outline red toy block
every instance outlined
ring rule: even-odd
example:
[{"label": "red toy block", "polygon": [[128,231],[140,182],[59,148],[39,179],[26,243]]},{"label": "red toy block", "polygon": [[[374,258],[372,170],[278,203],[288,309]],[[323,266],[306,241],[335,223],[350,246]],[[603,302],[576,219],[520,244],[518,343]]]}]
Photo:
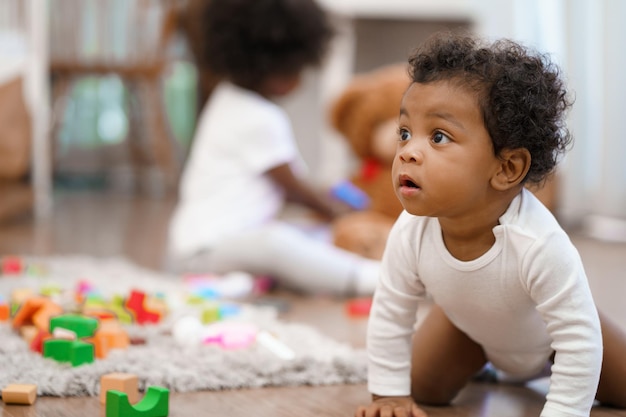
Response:
[{"label": "red toy block", "polygon": [[23,264],[22,259],[16,256],[6,256],[2,258],[2,275],[18,275],[22,274],[23,270]]},{"label": "red toy block", "polygon": [[38,332],[30,342],[29,348],[33,351],[42,354],[43,352],[43,343],[47,340],[52,338],[52,335],[48,331],[44,330],[39,330]]},{"label": "red toy block", "polygon": [[125,305],[128,310],[132,311],[138,324],[151,323],[157,323],[161,320],[161,315],[152,311],[147,310],[145,304],[146,298],[146,294],[143,292],[135,290],[132,290],[130,295],[126,301]]},{"label": "red toy block", "polygon": [[371,308],[372,302],[372,298],[363,298],[357,299],[349,300],[346,305],[346,310],[347,314],[354,317],[361,316],[361,317],[368,316]]}]

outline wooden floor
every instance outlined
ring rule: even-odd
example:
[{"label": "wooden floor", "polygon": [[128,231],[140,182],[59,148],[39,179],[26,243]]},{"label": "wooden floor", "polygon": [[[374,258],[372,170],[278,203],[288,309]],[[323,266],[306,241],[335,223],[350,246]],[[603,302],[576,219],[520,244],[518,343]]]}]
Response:
[{"label": "wooden floor", "polygon": [[[42,255],[65,254],[89,254],[99,256],[123,255],[146,267],[160,269],[166,233],[167,222],[173,206],[172,199],[74,191],[56,193],[53,217],[49,221],[36,222],[27,214],[0,224],[0,254],[25,254]],[[305,417],[320,416],[351,416],[356,406],[370,401],[365,385],[278,388],[173,394],[170,399],[170,417],[205,416]],[[432,417],[475,416],[515,417],[538,416],[544,400],[545,382],[526,386],[471,384],[464,390],[451,407],[426,409]],[[580,251],[585,262],[593,291],[600,308],[626,328],[626,245],[604,243],[573,235],[573,239]],[[366,323],[365,319],[352,319],[343,313],[343,301],[323,298],[304,298],[291,294],[280,294],[290,305],[283,319],[307,323],[318,328],[335,339],[363,348]],[[104,416],[104,409],[96,398],[60,398],[42,397],[32,406],[8,406],[0,402],[0,417],[73,417]],[[626,417],[626,412],[598,407],[592,410],[593,417],[612,416]]]}]

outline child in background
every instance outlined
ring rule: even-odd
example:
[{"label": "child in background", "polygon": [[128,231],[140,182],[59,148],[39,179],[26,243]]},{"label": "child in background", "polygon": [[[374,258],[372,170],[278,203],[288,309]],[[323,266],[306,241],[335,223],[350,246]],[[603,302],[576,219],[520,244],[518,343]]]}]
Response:
[{"label": "child in background", "polygon": [[[524,381],[539,375],[546,365],[551,366],[550,388],[541,416],[588,416],[595,399],[608,406],[626,408],[626,335],[597,311],[578,252],[550,212],[522,185],[543,182],[571,141],[563,116],[571,105],[558,69],[545,57],[507,40],[487,44],[468,36],[439,34],[416,51],[409,60],[412,83],[403,97],[399,118],[398,143],[392,172],[394,188],[405,209],[394,226],[387,243],[368,327],[369,389],[374,398],[371,404],[357,408],[356,417],[426,415],[417,405],[447,405],[487,363],[510,376]],[[428,295],[434,306],[415,330],[417,304]]]},{"label": "child in background", "polygon": [[303,161],[297,148],[288,116],[272,99],[286,96],[297,88],[303,69],[319,64],[332,33],[328,18],[314,0],[210,0],[203,14],[198,16],[204,29],[202,54],[199,59],[204,68],[221,79],[202,112],[190,153],[181,180],[179,201],[170,224],[169,266],[180,273],[206,272],[221,273],[241,271],[274,277],[280,285],[307,293],[320,293],[343,296],[372,294],[377,280],[380,264],[334,247],[330,242],[311,235],[278,218],[287,198],[313,209],[328,221],[348,210],[313,187],[303,177]]}]

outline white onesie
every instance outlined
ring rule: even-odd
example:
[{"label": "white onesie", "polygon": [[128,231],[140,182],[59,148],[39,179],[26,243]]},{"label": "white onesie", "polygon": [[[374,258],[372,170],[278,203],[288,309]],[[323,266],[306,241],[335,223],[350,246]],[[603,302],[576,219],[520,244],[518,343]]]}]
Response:
[{"label": "white onesie", "polygon": [[494,244],[482,257],[466,262],[455,259],[446,249],[438,220],[434,218],[414,216],[403,211],[391,232],[384,256],[380,282],[376,291],[368,329],[369,377],[369,390],[380,396],[410,395],[410,378],[411,340],[419,300],[428,295],[440,306],[455,325],[483,347],[488,359],[498,368],[514,376],[529,377],[540,371],[552,353],[556,353],[547,401],[540,416],[588,416],[595,397],[602,361],[602,341],[598,315],[578,252],[550,212],[525,188],[514,200],[493,231],[496,239]]}]

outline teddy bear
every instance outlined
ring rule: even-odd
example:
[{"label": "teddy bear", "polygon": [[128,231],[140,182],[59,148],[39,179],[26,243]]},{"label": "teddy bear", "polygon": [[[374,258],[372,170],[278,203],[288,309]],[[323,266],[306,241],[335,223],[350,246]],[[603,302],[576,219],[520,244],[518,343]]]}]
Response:
[{"label": "teddy bear", "polygon": [[355,75],[332,103],[330,109],[330,124],[347,143],[355,158],[356,169],[349,179],[350,183],[367,195],[370,204],[364,209],[349,213],[336,220],[333,225],[334,245],[372,259],[380,259],[391,227],[402,210],[402,206],[396,196],[392,185],[391,168],[395,153],[397,138],[397,122],[402,96],[410,83],[407,65],[398,63],[380,67],[373,70]]}]

